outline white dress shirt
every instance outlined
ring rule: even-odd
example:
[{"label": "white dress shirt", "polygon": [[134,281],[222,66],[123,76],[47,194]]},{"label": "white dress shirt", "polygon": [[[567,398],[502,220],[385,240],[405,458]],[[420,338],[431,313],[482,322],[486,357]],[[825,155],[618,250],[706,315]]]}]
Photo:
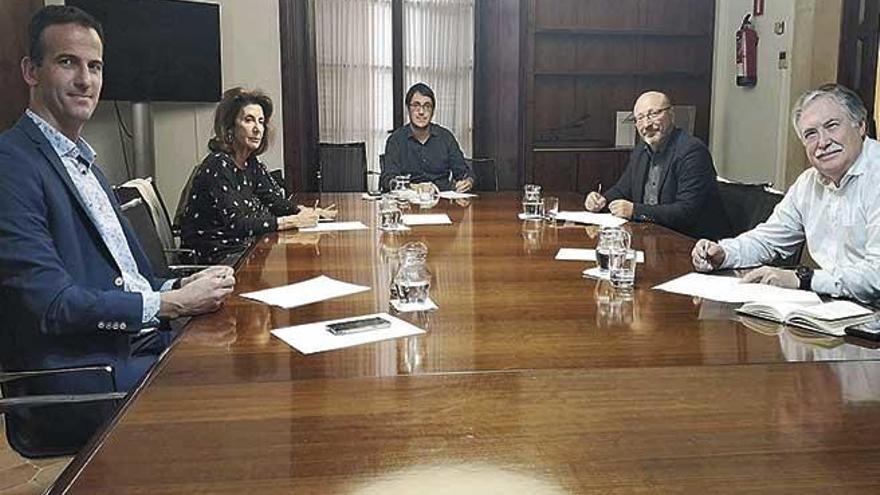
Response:
[{"label": "white dress shirt", "polygon": [[841,179],[839,187],[823,176],[814,167],[804,171],[776,207],[767,221],[733,239],[725,239],[720,242],[726,256],[721,268],[731,268],[761,265],[771,262],[774,258],[792,255],[805,239],[810,256],[821,268],[814,273],[811,289],[818,293],[870,302],[880,299],[880,143],[867,137],[858,158]]}]

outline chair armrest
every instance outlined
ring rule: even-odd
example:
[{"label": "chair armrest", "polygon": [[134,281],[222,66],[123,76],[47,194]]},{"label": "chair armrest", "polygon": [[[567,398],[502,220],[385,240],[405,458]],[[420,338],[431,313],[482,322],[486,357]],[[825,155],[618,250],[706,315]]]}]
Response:
[{"label": "chair armrest", "polygon": [[17,380],[38,377],[49,376],[59,374],[67,374],[83,372],[104,372],[110,375],[113,379],[115,389],[115,372],[112,366],[106,365],[99,365],[95,366],[90,366],[50,369],[14,372],[0,372],[0,383],[8,383]]},{"label": "chair armrest", "polygon": [[0,412],[8,411],[13,408],[32,407],[67,404],[72,404],[123,400],[128,394],[124,392],[109,392],[107,393],[81,394],[72,394],[68,395],[64,394],[39,395],[22,397],[0,398]]}]

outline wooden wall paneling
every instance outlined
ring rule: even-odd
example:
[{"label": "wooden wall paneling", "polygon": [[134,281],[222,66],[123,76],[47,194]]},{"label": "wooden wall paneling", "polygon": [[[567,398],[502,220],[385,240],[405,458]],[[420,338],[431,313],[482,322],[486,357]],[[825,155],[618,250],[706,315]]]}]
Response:
[{"label": "wooden wall paneling", "polygon": [[318,187],[317,172],[318,113],[317,106],[317,83],[314,15],[312,2],[298,0],[279,0],[279,25],[281,44],[281,63],[284,128],[283,138],[286,185],[289,191],[316,191]]},{"label": "wooden wall paneling", "polygon": [[841,35],[838,62],[838,82],[855,91],[862,99],[868,112],[867,122],[869,136],[876,136],[874,114],[877,68],[878,42],[880,35],[880,0],[844,0],[841,22]]},{"label": "wooden wall paneling", "polygon": [[640,71],[639,54],[639,38],[628,36],[592,36],[586,37],[582,36],[576,48],[575,68],[585,71],[594,71],[600,73],[620,73],[625,74]]},{"label": "wooden wall paneling", "polygon": [[597,190],[600,183],[604,191],[616,184],[622,174],[629,158],[630,152],[625,150],[608,150],[606,151],[585,152],[577,153],[578,178],[577,191],[582,193]]},{"label": "wooden wall paneling", "polygon": [[29,41],[27,31],[31,15],[43,5],[43,0],[24,0],[8,1],[0,2],[0,49],[0,92],[3,96],[3,103],[0,107],[0,132],[9,128],[17,122],[28,103],[29,97],[29,90],[21,75],[20,61],[27,54]]},{"label": "wooden wall paneling", "polygon": [[522,33],[526,30],[525,23],[526,0],[482,0],[475,3],[476,17],[475,55],[474,120],[473,148],[475,157],[494,158],[499,178],[499,186],[501,190],[519,189],[524,181],[524,155],[529,140],[524,138],[526,126],[524,115],[527,92],[524,88],[523,65],[529,45]]},{"label": "wooden wall paneling", "polygon": [[[625,30],[640,28],[640,18],[639,13],[645,0],[590,0],[578,2],[577,18],[580,25],[598,29]],[[548,8],[552,8],[553,0],[545,1]]]},{"label": "wooden wall paneling", "polygon": [[536,85],[534,95],[533,130],[535,134],[531,137],[534,142],[546,143],[541,134],[549,134],[548,130],[560,127],[575,120],[585,117],[580,114],[576,105],[576,78],[567,76],[561,77],[546,77],[541,79],[540,84]]},{"label": "wooden wall paneling", "polygon": [[567,36],[559,36],[537,37],[534,41],[534,72],[562,72],[571,71],[579,67],[576,65],[579,41],[577,37]]},{"label": "wooden wall paneling", "polygon": [[577,191],[578,177],[578,168],[577,157],[575,154],[566,152],[534,152],[535,170],[534,183],[541,185],[544,191],[550,192]]},{"label": "wooden wall paneling", "polygon": [[584,114],[589,116],[587,121],[589,137],[596,142],[591,144],[597,146],[610,147],[614,146],[616,129],[615,120],[617,111],[631,111],[636,97],[639,93],[639,85],[637,80],[632,78],[602,77],[600,78],[579,78],[576,90],[576,99],[579,110]]}]

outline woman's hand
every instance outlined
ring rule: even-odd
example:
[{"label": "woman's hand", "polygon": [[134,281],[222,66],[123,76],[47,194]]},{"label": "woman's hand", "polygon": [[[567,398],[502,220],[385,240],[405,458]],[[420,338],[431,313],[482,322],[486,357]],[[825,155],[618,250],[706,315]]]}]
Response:
[{"label": "woman's hand", "polygon": [[318,221],[318,215],[314,209],[306,208],[301,208],[300,212],[294,215],[290,215],[279,217],[277,218],[278,230],[289,230],[295,228],[303,228],[316,226]]}]

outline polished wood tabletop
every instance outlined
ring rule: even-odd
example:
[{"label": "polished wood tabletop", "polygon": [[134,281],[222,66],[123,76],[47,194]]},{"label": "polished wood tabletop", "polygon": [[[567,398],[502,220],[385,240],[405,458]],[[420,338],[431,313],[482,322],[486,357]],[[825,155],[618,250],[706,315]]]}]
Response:
[{"label": "polished wood tabletop", "polygon": [[[731,306],[653,290],[653,286],[687,272],[693,240],[657,225],[629,224],[634,248],[645,251],[645,263],[637,266],[636,289],[629,295],[614,290],[608,283],[581,277],[588,263],[554,260],[559,247],[595,248],[597,228],[518,220],[518,193],[483,194],[467,203],[442,201],[424,212],[449,214],[454,225],[416,227],[403,234],[377,231],[375,205],[357,195],[324,194],[322,204],[338,203],[341,220],[361,220],[369,230],[315,234],[280,232],[259,240],[237,270],[236,294],[302,281],[320,274],[371,287],[370,291],[289,310],[235,296],[219,312],[193,320],[113,423],[74,460],[55,488],[55,493],[593,493],[874,493],[880,482],[880,351],[863,341],[836,339],[737,318]],[[396,315],[427,330],[427,334],[311,355],[303,355],[268,333],[276,328],[390,310],[388,299],[398,248],[413,239],[426,243],[436,311]],[[582,197],[562,195],[561,209],[581,209]]]}]

